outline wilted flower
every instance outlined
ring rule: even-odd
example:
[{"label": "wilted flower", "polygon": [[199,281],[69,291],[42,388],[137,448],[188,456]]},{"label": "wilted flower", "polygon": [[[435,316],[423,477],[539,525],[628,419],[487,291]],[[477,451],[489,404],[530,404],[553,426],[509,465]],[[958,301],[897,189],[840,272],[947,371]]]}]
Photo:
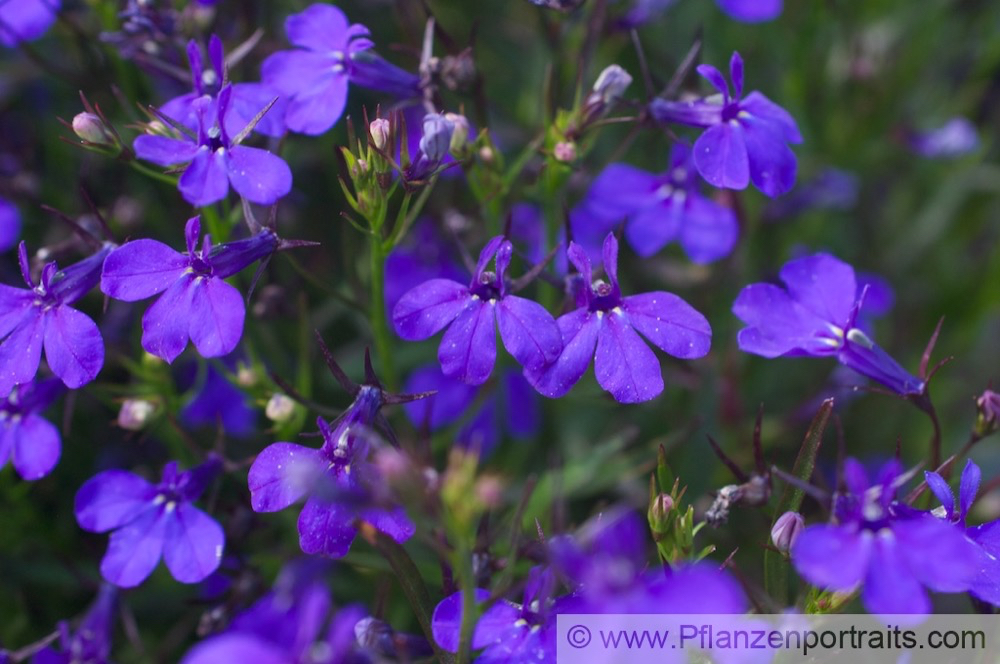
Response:
[{"label": "wilted flower", "polygon": [[926,388],[925,382],[911,375],[883,350],[873,342],[859,324],[859,316],[863,303],[863,294],[859,297],[853,268],[832,256],[820,253],[791,261],[781,269],[780,276],[786,288],[766,283],[751,284],[743,289],[733,305],[733,313],[748,325],[738,333],[740,350],[765,357],[794,356],[835,357],[843,364],[901,395],[920,395]]},{"label": "wilted flower", "polygon": [[650,112],[659,122],[674,122],[707,129],[693,145],[694,162],[699,173],[713,186],[741,190],[751,183],[770,198],[787,192],[794,184],[797,168],[796,157],[787,144],[803,142],[792,115],[755,90],[742,99],[744,76],[743,60],[735,51],[730,62],[730,77],[733,95],[721,71],[710,65],[700,65],[697,70],[722,95],[689,102],[672,102],[657,98],[650,106]]},{"label": "wilted flower", "polygon": [[137,586],[147,578],[162,557],[174,578],[183,583],[195,583],[207,577],[220,565],[225,538],[221,526],[207,514],[192,505],[221,468],[221,462],[215,457],[188,471],[179,472],[177,462],[170,462],[164,468],[160,484],[154,485],[132,473],[120,470],[104,471],[85,482],[76,494],[75,514],[82,529],[100,533],[112,530],[107,551],[101,563],[101,573],[107,581],[123,587]]}]

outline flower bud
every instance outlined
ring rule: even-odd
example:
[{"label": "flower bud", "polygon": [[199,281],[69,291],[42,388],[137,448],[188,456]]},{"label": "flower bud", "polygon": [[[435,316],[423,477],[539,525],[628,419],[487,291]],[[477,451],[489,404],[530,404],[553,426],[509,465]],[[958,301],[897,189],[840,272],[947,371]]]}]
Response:
[{"label": "flower bud", "polygon": [[103,120],[95,114],[87,112],[82,112],[73,117],[72,128],[74,132],[79,138],[85,142],[96,145],[111,147],[117,146],[117,141],[113,133],[109,131]]},{"label": "flower bud", "polygon": [[447,121],[452,122],[453,128],[449,150],[454,155],[460,155],[464,154],[468,139],[470,128],[468,121],[464,116],[453,113],[448,113],[444,116]]},{"label": "flower bud", "polygon": [[279,423],[286,422],[294,415],[295,409],[295,402],[289,397],[281,393],[274,393],[267,402],[265,409],[265,414],[267,418],[274,422]]},{"label": "flower bud", "polygon": [[379,150],[384,150],[388,144],[391,130],[389,122],[385,119],[381,118],[377,118],[370,123],[369,129],[374,146]]},{"label": "flower bud", "polygon": [[616,64],[612,64],[604,69],[598,77],[592,89],[592,98],[600,100],[606,106],[613,104],[619,100],[633,79],[625,70]]},{"label": "flower bud", "polygon": [[257,383],[257,375],[253,368],[245,365],[241,364],[237,370],[236,375],[236,381],[239,386],[245,388],[253,388]]},{"label": "flower bud", "polygon": [[977,415],[975,426],[975,432],[979,437],[983,437],[992,433],[1000,429],[1000,393],[987,389],[976,399]]},{"label": "flower bud", "polygon": [[577,152],[575,143],[566,141],[560,141],[554,146],[553,154],[556,160],[565,163],[574,162],[577,156]]},{"label": "flower bud", "polygon": [[446,117],[436,113],[431,113],[424,117],[422,126],[423,134],[419,143],[419,149],[430,162],[439,163],[446,155],[450,146],[455,126]]},{"label": "flower bud", "polygon": [[804,520],[802,516],[796,512],[789,511],[781,515],[777,520],[771,530],[771,536],[772,542],[777,549],[783,553],[788,553],[794,545],[799,536],[805,527]]},{"label": "flower bud", "polygon": [[118,415],[117,422],[118,426],[129,431],[138,431],[144,428],[156,412],[157,406],[153,402],[143,399],[126,399],[122,404]]},{"label": "flower bud", "polygon": [[654,499],[650,505],[650,518],[656,522],[661,523],[665,521],[671,511],[674,507],[674,501],[670,495],[661,493]]}]

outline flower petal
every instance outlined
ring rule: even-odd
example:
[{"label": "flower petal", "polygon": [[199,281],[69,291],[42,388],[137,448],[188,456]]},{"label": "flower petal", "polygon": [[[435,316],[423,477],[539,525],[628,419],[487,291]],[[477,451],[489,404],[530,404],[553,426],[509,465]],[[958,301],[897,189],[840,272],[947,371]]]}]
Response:
[{"label": "flower petal", "polygon": [[226,169],[225,157],[218,152],[213,152],[203,146],[197,152],[179,180],[178,187],[184,199],[193,205],[202,207],[224,199],[228,193],[229,185]]},{"label": "flower petal", "polygon": [[434,392],[432,396],[403,404],[403,408],[411,422],[417,427],[429,427],[431,431],[435,431],[459,419],[474,400],[477,389],[453,378],[449,378],[442,373],[437,364],[418,369],[409,376],[403,388],[404,393]]},{"label": "flower petal", "polygon": [[86,315],[68,306],[58,306],[48,312],[44,340],[46,359],[53,373],[61,379],[68,388],[77,388],[93,380],[101,370],[104,360],[104,343],[96,323]]},{"label": "flower petal", "polygon": [[[462,608],[462,593],[459,591],[441,600],[436,606],[432,615],[431,623],[433,638],[441,648],[449,652],[458,652],[463,615]],[[483,603],[489,599],[490,595],[488,590],[478,588],[474,590],[476,603]]]},{"label": "flower petal", "polygon": [[190,304],[190,316],[188,333],[199,353],[204,357],[217,357],[227,355],[237,346],[242,335],[245,315],[245,307],[242,296],[236,288],[221,279],[213,277],[197,277],[191,287]]},{"label": "flower petal", "polygon": [[61,441],[59,430],[52,424],[38,415],[30,414],[23,418],[20,423],[10,426],[8,435],[12,437],[12,462],[19,475],[26,480],[34,480],[45,476],[51,471],[59,460],[61,449]]},{"label": "flower petal", "polygon": [[121,587],[133,587],[142,583],[149,575],[159,562],[163,548],[168,516],[166,509],[163,506],[149,509],[110,535],[108,549],[101,563],[101,573],[106,580]]},{"label": "flower petal", "polygon": [[329,130],[341,117],[345,108],[348,94],[348,80],[345,75],[337,74],[325,77],[321,84],[306,91],[301,91],[289,99],[285,114],[285,124],[292,131],[310,135],[320,135]]},{"label": "flower petal", "polygon": [[694,143],[694,160],[697,170],[709,184],[721,188],[741,190],[746,188],[750,180],[749,162],[742,127],[736,122],[727,122],[709,127]]},{"label": "flower petal", "polygon": [[979,468],[970,458],[967,462],[961,476],[959,493],[960,509],[960,518],[963,523],[977,496],[981,478],[981,473]]},{"label": "flower petal", "polygon": [[739,346],[742,351],[772,358],[787,354],[831,355],[837,351],[839,342],[829,337],[828,326],[824,320],[795,302],[784,289],[772,284],[756,283],[743,288],[733,306],[732,312],[749,326],[740,331],[738,335]]},{"label": "flower petal", "polygon": [[625,226],[625,236],[629,244],[638,255],[644,258],[654,255],[670,242],[675,240],[686,222],[685,205],[678,197],[671,196],[657,205],[636,211],[629,216]]},{"label": "flower petal", "polygon": [[525,376],[534,388],[543,395],[552,398],[560,397],[565,394],[576,384],[586,371],[592,360],[601,324],[601,319],[584,307],[562,316],[557,320],[564,347],[556,361],[550,365],[538,371],[526,371]]},{"label": "flower petal", "polygon": [[397,507],[389,510],[373,508],[361,510],[358,514],[358,519],[368,523],[397,542],[404,542],[411,538],[415,532],[415,525],[409,518],[403,508]]},{"label": "flower petal", "polygon": [[37,372],[40,361],[46,318],[37,307],[31,307],[26,312],[19,324],[0,345],[0,394],[9,394],[14,385],[31,381]]},{"label": "flower petal", "polygon": [[231,148],[228,152],[229,157],[227,164],[229,180],[235,190],[242,196],[251,202],[263,205],[271,205],[291,190],[292,175],[286,161],[266,150],[239,145]]},{"label": "flower petal", "polygon": [[659,201],[657,191],[663,183],[663,178],[638,168],[622,163],[614,163],[607,166],[593,181],[585,199],[586,206],[592,212],[602,218],[618,221],[635,213],[657,205]]},{"label": "flower petal", "polygon": [[133,143],[133,147],[138,158],[155,163],[162,166],[172,166],[187,163],[193,160],[199,151],[199,146],[190,140],[182,140],[161,136],[142,135],[137,137]]},{"label": "flower petal", "polygon": [[175,579],[183,583],[194,583],[204,579],[215,571],[221,562],[225,539],[223,529],[214,519],[188,503],[180,502],[167,522],[163,552],[165,563]]},{"label": "flower petal", "polygon": [[32,307],[35,296],[31,290],[14,288],[4,285],[0,285],[0,338],[4,337],[17,327],[25,317],[28,310]]},{"label": "flower petal", "polygon": [[782,11],[783,0],[717,0],[721,9],[731,17],[741,21],[750,23],[768,21],[778,17]]},{"label": "flower petal", "polygon": [[300,537],[300,546],[303,552],[309,554],[318,554],[334,558],[340,558],[347,554],[356,534],[354,523],[356,516],[355,511],[349,507],[336,503],[326,502],[315,497],[308,499],[298,519],[298,529]]},{"label": "flower petal", "polygon": [[562,349],[561,335],[556,322],[545,308],[536,302],[508,294],[496,304],[496,316],[498,328],[505,347],[522,366],[530,370],[537,370],[554,361],[559,355]]},{"label": "flower petal", "polygon": [[432,279],[410,290],[401,297],[394,308],[392,317],[395,329],[401,338],[408,340],[422,340],[434,335],[449,324],[474,302],[467,287],[454,281],[446,279]]},{"label": "flower petal", "polygon": [[315,3],[299,13],[289,15],[285,21],[285,31],[291,43],[302,48],[314,51],[346,51],[348,39],[348,20],[340,9],[329,4]]},{"label": "flower petal", "polygon": [[798,573],[809,582],[820,587],[844,591],[852,589],[860,583],[868,570],[872,544],[870,534],[856,532],[845,527],[828,525],[814,525],[805,529],[796,541],[791,551],[791,559]]},{"label": "flower petal", "polygon": [[458,316],[445,333],[439,346],[438,357],[444,374],[458,379],[470,385],[480,385],[488,379],[493,369],[496,359],[496,346],[495,303],[478,300]]},{"label": "flower petal", "polygon": [[605,319],[599,333],[595,358],[595,373],[598,383],[620,403],[637,403],[653,399],[662,392],[664,387],[660,364],[655,355],[636,333],[622,314],[612,311],[604,314]]},{"label": "flower petal", "polygon": [[633,327],[657,347],[675,357],[689,359],[702,357],[708,353],[711,343],[712,331],[707,319],[679,296],[661,291],[630,296],[623,299],[622,308],[628,315],[628,320]]},{"label": "flower petal", "polygon": [[181,664],[234,664],[242,662],[252,662],[256,664],[289,664],[287,653],[258,635],[234,632],[228,632],[204,640],[196,644],[181,660]]},{"label": "flower petal", "polygon": [[106,258],[102,269],[101,282],[102,292],[116,299],[130,302],[145,299],[163,291],[178,279],[188,266],[188,258],[165,244],[149,239],[139,239],[125,244],[112,251]]},{"label": "flower petal", "polygon": [[795,120],[786,110],[776,104],[760,92],[754,91],[749,94],[740,103],[741,109],[751,114],[752,116],[770,121],[780,128],[785,141],[791,143],[801,143],[803,139],[800,133]]},{"label": "flower petal", "polygon": [[751,180],[760,191],[770,197],[774,198],[791,190],[795,182],[797,171],[797,163],[795,155],[781,136],[779,128],[772,123],[752,117],[741,119],[749,164]]},{"label": "flower petal", "polygon": [[298,501],[308,492],[324,469],[323,457],[318,450],[287,442],[279,442],[266,447],[255,459],[250,469],[248,477],[252,510],[259,512],[273,512],[281,510]]},{"label": "flower petal", "polygon": [[148,352],[171,363],[185,348],[189,339],[188,329],[190,324],[192,305],[191,300],[195,276],[188,274],[183,276],[165,291],[160,297],[145,313],[142,320],[142,347]]},{"label": "flower petal", "polygon": [[924,474],[926,484],[941,503],[950,519],[955,513],[954,496],[952,491],[947,482],[936,472],[925,471]]},{"label": "flower petal", "polygon": [[344,75],[335,73],[333,69],[335,62],[332,56],[326,53],[318,53],[300,50],[287,50],[277,52],[267,57],[261,65],[261,76],[263,84],[288,98],[299,94],[306,95],[313,94],[326,87],[334,79],[344,79],[344,91],[346,95],[346,79]]},{"label": "flower petal", "polygon": [[684,207],[683,222],[680,229],[680,243],[689,258],[696,263],[708,263],[728,256],[732,251],[739,237],[739,224],[733,210],[697,194],[689,194]]},{"label": "flower petal", "polygon": [[891,527],[897,543],[897,555],[904,562],[912,575],[923,584],[938,592],[960,592],[968,589],[977,572],[978,553],[961,528],[949,522],[923,515],[917,518],[897,520]]},{"label": "flower petal", "polygon": [[[902,555],[906,547],[887,531],[882,531],[873,537],[870,563],[866,576],[862,597],[866,610],[874,614],[888,615],[901,614],[928,614],[931,609],[929,597],[908,567]],[[934,561],[942,567],[941,561]]]},{"label": "flower petal", "polygon": [[133,520],[150,506],[157,493],[156,487],[144,479],[130,472],[119,470],[110,470],[102,472],[86,481],[76,493],[74,510],[80,527],[90,532],[104,532],[121,526]]}]

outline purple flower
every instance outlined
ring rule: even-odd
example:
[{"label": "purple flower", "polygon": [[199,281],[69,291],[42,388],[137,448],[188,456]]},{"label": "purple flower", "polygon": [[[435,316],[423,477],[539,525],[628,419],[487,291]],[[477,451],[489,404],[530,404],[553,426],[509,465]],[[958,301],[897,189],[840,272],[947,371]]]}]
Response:
[{"label": "purple flower", "polygon": [[0,3],[0,44],[7,47],[15,47],[21,42],[34,40],[43,35],[55,21],[57,13],[61,7],[61,0],[6,0]]},{"label": "purple flower", "polygon": [[[464,418],[465,423],[455,437],[455,442],[463,447],[475,450],[482,457],[487,456],[495,447],[504,431],[514,437],[523,438],[535,435],[540,425],[541,415],[537,397],[524,377],[514,369],[506,369],[501,376],[501,384],[490,391],[489,386],[475,387],[444,375],[436,364],[416,370],[408,379],[403,389],[409,393],[434,393],[425,399],[404,404],[404,409],[411,422],[417,427],[426,427],[431,431],[437,431]],[[469,409],[483,390],[488,390],[485,397],[480,400],[477,410],[469,415]]]},{"label": "purple flower", "polygon": [[324,441],[319,450],[287,442],[273,443],[259,454],[250,469],[248,479],[253,510],[259,512],[279,512],[306,496],[306,502],[298,521],[301,549],[306,553],[339,558],[346,555],[357,532],[356,521],[366,522],[401,543],[413,535],[415,528],[403,509],[397,506],[385,507],[377,503],[379,476],[368,460],[369,447],[366,432],[381,416],[379,412],[386,399],[383,389],[374,385],[360,385],[353,403],[337,422],[333,430],[321,417],[316,420]]},{"label": "purple flower", "polygon": [[61,454],[61,439],[59,431],[54,425],[42,417],[41,413],[58,397],[62,386],[56,378],[42,381],[26,383],[16,386],[0,405],[0,469],[10,459],[18,473],[24,480],[34,480],[44,477],[54,468]]},{"label": "purple flower", "polygon": [[575,589],[574,595],[560,606],[560,611],[568,613],[635,613],[742,614],[748,609],[746,599],[738,583],[727,574],[708,564],[694,564],[670,570],[649,566],[646,554],[645,524],[632,512],[618,513],[611,512],[591,521],[575,536],[562,535],[552,538],[548,545],[553,566]]},{"label": "purple flower", "polygon": [[227,377],[210,363],[205,366],[205,375],[197,391],[183,407],[180,413],[181,420],[187,425],[192,427],[203,426],[215,428],[220,425],[227,435],[239,438],[248,436],[256,431],[256,412],[248,395],[231,382]]},{"label": "purple flower", "polygon": [[936,516],[957,525],[965,534],[967,539],[973,543],[979,555],[976,574],[968,590],[973,596],[985,602],[1000,606],[1000,520],[969,528],[966,523],[966,517],[977,496],[981,477],[980,469],[972,460],[968,460],[961,476],[958,499],[958,509],[956,509],[955,497],[944,478],[936,472],[925,471],[925,479],[930,489],[943,505],[932,512]]},{"label": "purple flower", "polygon": [[766,208],[765,219],[769,221],[776,221],[791,217],[812,210],[838,210],[847,211],[853,209],[858,200],[860,191],[860,178],[853,173],[828,166],[809,182],[796,188],[794,192],[780,199],[771,202]]},{"label": "purple flower", "polygon": [[[557,358],[561,349],[559,329],[549,313],[540,304],[510,294],[505,278],[513,252],[512,244],[501,235],[490,240],[481,252],[473,279],[468,286],[446,279],[433,279],[413,288],[400,299],[393,310],[393,322],[400,337],[409,340],[423,340],[448,327],[439,347],[438,357],[445,375],[457,378],[471,385],[478,385],[486,381],[492,372],[496,358],[496,330],[497,326],[505,347],[526,370],[538,370]],[[496,272],[485,270],[496,255]]]},{"label": "purple flower", "polygon": [[[504,600],[497,601],[484,611],[477,622],[473,633],[471,647],[484,650],[475,660],[476,664],[500,664],[510,662],[554,662],[556,658],[556,607],[560,599],[552,597],[556,579],[551,570],[539,567],[530,570],[523,594],[523,602],[519,604]],[[432,629],[434,638],[440,647],[449,652],[458,652],[462,622],[462,592],[457,592],[447,597],[437,604],[432,616]],[[481,604],[490,598],[490,591],[476,588],[476,601]]]},{"label": "purple flower", "polygon": [[719,7],[732,18],[743,22],[752,23],[768,21],[775,19],[781,14],[783,7],[783,0],[717,0]]},{"label": "purple flower", "polygon": [[0,369],[0,394],[9,394],[14,385],[30,382],[38,371],[43,344],[49,368],[69,388],[78,388],[93,380],[102,368],[104,359],[104,344],[98,327],[88,316],[69,306],[81,298],[98,283],[101,266],[114,245],[106,244],[95,254],[62,270],[53,262],[45,264],[37,286],[31,279],[26,246],[21,242],[18,255],[22,276],[28,288],[20,289],[0,284]]},{"label": "purple flower", "polygon": [[170,462],[164,467],[160,484],[154,485],[132,473],[120,470],[105,471],[86,481],[76,494],[75,512],[78,523],[85,530],[99,533],[112,531],[107,552],[101,562],[101,572],[106,581],[122,587],[138,586],[147,578],[162,557],[174,578],[183,583],[194,583],[204,579],[218,568],[225,543],[223,529],[215,520],[192,504],[222,467],[218,458],[212,458],[189,471],[179,472],[177,462]]},{"label": "purple flower", "polygon": [[236,347],[242,335],[245,313],[243,298],[237,289],[223,281],[254,262],[274,252],[279,242],[276,234],[265,228],[251,238],[213,246],[208,235],[203,238],[201,249],[196,249],[200,231],[200,216],[188,220],[185,229],[187,253],[183,254],[156,240],[142,239],[126,243],[108,255],[101,278],[101,289],[107,295],[123,301],[136,301],[164,293],[143,315],[142,348],[170,363],[185,349],[189,338],[203,357],[216,357],[228,354]]},{"label": "purple flower", "polygon": [[697,70],[722,95],[689,102],[672,102],[656,98],[652,103],[649,110],[659,122],[674,122],[707,129],[693,145],[695,166],[700,174],[715,187],[744,190],[750,182],[767,196],[774,197],[791,190],[795,180],[797,168],[796,157],[787,144],[803,142],[796,123],[789,113],[755,90],[742,99],[744,77],[743,60],[735,51],[730,63],[730,77],[733,88],[733,96],[721,72],[711,65],[700,65]]},{"label": "purple flower", "polygon": [[655,175],[629,165],[617,163],[609,165],[593,182],[584,203],[592,214],[573,218],[576,220],[604,220],[604,234],[622,219],[626,219],[625,236],[632,248],[642,257],[650,257],[672,241],[678,241],[692,260],[697,263],[707,263],[727,256],[735,245],[739,233],[738,222],[733,211],[700,194],[688,145],[675,143],[671,153],[671,165],[666,173]]},{"label": "purple flower", "polygon": [[69,626],[66,622],[60,622],[58,627],[59,641],[59,649],[48,646],[37,652],[31,660],[32,664],[109,664],[110,660],[112,629],[117,598],[117,587],[103,583],[96,599],[82,619],[76,631],[71,634]]},{"label": "purple flower", "polygon": [[423,116],[421,124],[421,132],[416,152],[403,172],[403,177],[408,181],[425,181],[438,172],[439,168],[450,155],[449,151],[453,135],[455,131],[455,123],[448,119],[444,114],[434,113],[429,113]]},{"label": "purple flower", "polygon": [[271,205],[290,191],[292,178],[288,165],[279,157],[265,150],[241,145],[244,133],[234,137],[229,134],[225,120],[233,98],[233,86],[227,84],[220,92],[216,101],[206,94],[193,102],[198,118],[197,138],[184,134],[179,138],[157,135],[141,135],[135,139],[133,146],[138,157],[160,165],[176,167],[186,164],[177,186],[186,201],[196,206],[204,206],[222,200],[227,196],[230,185],[243,197],[251,202],[263,205]]},{"label": "purple flower", "polygon": [[780,276],[786,288],[767,283],[752,284],[744,288],[733,305],[733,313],[748,325],[738,333],[738,342],[742,351],[769,358],[788,356],[836,357],[842,364],[902,395],[920,395],[926,388],[925,382],[911,375],[870,339],[857,321],[865,299],[857,294],[855,273],[852,267],[830,255],[820,253],[791,261],[781,269]]},{"label": "purple flower", "polygon": [[967,119],[962,117],[954,117],[937,129],[914,133],[909,140],[911,148],[918,154],[930,158],[955,158],[974,152],[979,146],[979,138],[975,125]]},{"label": "purple flower", "polygon": [[801,533],[791,551],[792,562],[800,575],[816,586],[836,591],[850,591],[863,584],[862,600],[866,609],[873,614],[928,614],[932,608],[924,586],[938,592],[959,592],[968,589],[975,576],[978,557],[974,546],[952,525],[927,514],[910,509],[895,502],[895,496],[901,483],[901,467],[898,461],[890,461],[879,472],[875,483],[870,482],[863,466],[855,458],[845,461],[844,475],[847,491],[834,497],[834,523],[810,526]]},{"label": "purple flower", "polygon": [[290,131],[314,135],[323,133],[330,129],[342,115],[346,104],[349,82],[405,96],[416,95],[419,79],[369,52],[373,45],[367,28],[358,24],[350,25],[340,8],[325,4],[313,4],[301,13],[291,15],[285,20],[287,38],[299,49],[278,52],[268,57],[262,65],[262,81],[289,99],[284,121]]},{"label": "purple flower", "polygon": [[664,386],[659,361],[637,332],[668,354],[685,359],[700,358],[708,352],[711,342],[711,329],[707,320],[679,296],[661,290],[622,298],[617,278],[618,242],[612,233],[605,238],[603,250],[604,269],[610,283],[593,279],[590,261],[582,247],[571,241],[568,253],[569,259],[582,275],[585,286],[576,310],[557,319],[564,349],[555,361],[540,369],[526,370],[525,376],[542,395],[555,398],[566,394],[586,371],[593,357],[598,384],[621,403],[635,403],[653,399],[663,391]]},{"label": "purple flower", "polygon": [[20,235],[21,229],[21,219],[17,207],[7,199],[0,197],[0,252],[5,251],[15,246]]},{"label": "purple flower", "polygon": [[363,664],[371,661],[357,646],[354,632],[356,624],[367,615],[359,606],[348,606],[331,615],[332,604],[329,592],[314,565],[301,561],[284,567],[274,586],[273,590],[235,618],[225,632],[210,637],[195,645],[181,660],[181,664],[232,664],[241,663],[268,664]]},{"label": "purple flower", "polygon": [[[211,35],[208,51],[212,69],[204,69],[200,48],[195,40],[190,40],[187,50],[192,77],[193,91],[172,99],[158,108],[162,114],[195,132],[199,130],[202,97],[207,96],[211,99],[203,111],[206,117],[213,118],[217,116],[217,92],[226,85],[226,70],[222,42],[216,35]],[[225,132],[231,136],[237,136],[264,109],[274,100],[275,103],[252,129],[266,136],[279,137],[285,133],[283,119],[285,102],[276,91],[261,83],[232,83],[232,91],[228,109],[224,118]]]},{"label": "purple flower", "polygon": [[421,283],[437,278],[442,278],[457,281],[465,278],[466,272],[453,257],[452,252],[433,223],[427,220],[416,222],[407,234],[404,243],[398,246],[387,256],[385,268],[385,291],[386,311],[389,317],[398,300],[417,283]]}]

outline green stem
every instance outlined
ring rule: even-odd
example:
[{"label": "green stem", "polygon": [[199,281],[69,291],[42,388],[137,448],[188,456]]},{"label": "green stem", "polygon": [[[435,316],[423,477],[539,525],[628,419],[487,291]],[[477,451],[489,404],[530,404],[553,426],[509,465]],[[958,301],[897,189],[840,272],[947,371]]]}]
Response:
[{"label": "green stem", "polygon": [[370,310],[369,314],[377,353],[382,371],[382,380],[390,391],[395,391],[398,387],[392,355],[392,342],[386,318],[384,293],[386,249],[385,244],[378,234],[371,236],[370,262],[371,266],[371,287]]},{"label": "green stem", "polygon": [[[819,411],[812,421],[794,464],[792,474],[802,482],[809,482],[814,470],[820,445],[834,405],[834,399],[827,399],[823,403]],[[786,606],[788,598],[788,563],[786,555],[770,548],[765,551],[765,588],[769,596],[780,606]],[[803,489],[787,484],[779,500],[775,516],[775,521],[787,511],[799,511],[804,495]]]},{"label": "green stem", "polygon": [[471,661],[472,639],[474,629],[479,617],[476,609],[475,584],[471,561],[472,561],[472,553],[465,544],[464,540],[460,540],[460,544],[456,547],[453,568],[457,573],[462,594],[462,603],[459,648],[456,656],[458,664],[466,664]]},{"label": "green stem", "polygon": [[130,166],[135,170],[151,178],[170,185],[176,188],[178,184],[177,178],[172,177],[164,173],[159,172],[149,168],[135,160],[129,162]]}]

